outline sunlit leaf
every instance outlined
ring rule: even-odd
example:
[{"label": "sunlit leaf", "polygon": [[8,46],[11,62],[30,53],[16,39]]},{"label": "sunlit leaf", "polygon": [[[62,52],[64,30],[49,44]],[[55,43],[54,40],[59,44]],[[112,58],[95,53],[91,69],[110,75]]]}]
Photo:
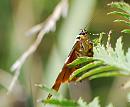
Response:
[{"label": "sunlit leaf", "polygon": [[[121,72],[128,74],[130,73],[130,66],[128,66],[128,63],[130,59],[128,59],[124,53],[124,50],[122,48],[122,42],[121,44],[122,39],[121,36],[118,40],[117,38],[117,41],[115,49],[114,50],[111,46],[106,48],[104,47],[106,46],[100,45],[94,48],[94,53],[95,51],[94,57],[97,59],[103,60],[106,64],[115,66],[116,67],[120,69],[123,69]],[[128,53],[125,54],[129,55],[130,54],[130,50]]]},{"label": "sunlit leaf", "polygon": [[125,20],[124,20],[117,19],[113,21],[116,22],[120,22],[128,25],[129,26],[130,26],[130,22],[129,22]]},{"label": "sunlit leaf", "polygon": [[125,29],[120,32],[126,33],[130,33],[130,29]]},{"label": "sunlit leaf", "polygon": [[71,80],[76,76],[81,73],[90,69],[101,65],[103,64],[103,61],[97,61],[90,63],[86,65],[81,68],[78,69],[74,72],[72,74],[69,79],[70,80]]},{"label": "sunlit leaf", "polygon": [[94,99],[94,100],[88,104],[88,107],[101,107],[99,103],[99,98],[97,97],[95,98]]},{"label": "sunlit leaf", "polygon": [[93,57],[80,57],[78,58],[72,62],[68,64],[68,67],[73,67],[80,64],[92,62],[92,61],[97,60],[92,58]]},{"label": "sunlit leaf", "polygon": [[102,73],[97,74],[90,77],[89,76],[89,80],[90,80],[103,77],[110,77],[121,76],[125,76],[125,75],[119,72],[113,71],[112,72],[108,72]]},{"label": "sunlit leaf", "polygon": [[[74,71],[70,77],[69,80],[71,80],[75,77],[78,77],[77,81],[80,81],[86,78],[92,79],[102,77],[120,76],[123,76],[130,75],[130,49],[128,49],[128,53],[126,53],[126,56],[124,53],[122,41],[122,37],[118,38],[116,43],[116,47],[114,48],[111,47],[110,40],[108,39],[109,42],[108,42],[106,47],[100,43],[96,46],[94,48],[94,55],[93,59],[97,59],[92,61],[94,62],[88,63],[80,68]],[[80,60],[78,60],[78,64],[75,60],[75,65],[80,64]],[[99,73],[101,74],[98,74]]]},{"label": "sunlit leaf", "polygon": [[87,104],[87,102],[83,101],[84,100],[80,98],[78,101],[69,100],[65,99],[56,99],[42,100],[42,101],[44,104],[55,105],[59,107],[59,106],[62,107],[101,107],[99,103],[99,98],[97,97],[95,97],[91,102]]},{"label": "sunlit leaf", "polygon": [[[108,66],[102,66],[91,70],[89,72],[84,73],[77,81],[81,81],[81,80],[90,76],[91,79],[92,75],[94,75],[95,74],[96,75],[97,73],[100,73],[103,74],[103,73],[100,72],[105,72],[105,71],[115,71],[115,70],[119,70],[119,69],[113,66],[109,66],[109,65]],[[105,77],[105,75],[104,76]],[[104,73],[105,74],[105,73]],[[103,76],[102,77],[103,77]]]},{"label": "sunlit leaf", "polygon": [[107,13],[108,15],[112,14],[116,14],[121,16],[127,19],[130,19],[130,14],[129,14],[122,12],[117,11],[114,11]]},{"label": "sunlit leaf", "polygon": [[129,4],[128,4],[124,2],[113,2],[107,5],[109,5],[109,6],[117,8],[122,10],[130,14],[130,8]]},{"label": "sunlit leaf", "polygon": [[80,107],[88,107],[87,104],[88,103],[82,100],[84,99],[80,98],[79,97],[78,103]]}]

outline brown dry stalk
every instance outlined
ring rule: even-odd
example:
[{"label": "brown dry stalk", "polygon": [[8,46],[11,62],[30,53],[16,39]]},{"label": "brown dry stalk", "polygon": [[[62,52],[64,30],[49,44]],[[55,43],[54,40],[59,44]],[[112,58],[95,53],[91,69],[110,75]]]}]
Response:
[{"label": "brown dry stalk", "polygon": [[52,14],[43,22],[42,23],[35,26],[31,29],[28,31],[28,35],[31,35],[35,33],[39,32],[36,39],[33,44],[29,47],[29,49],[24,52],[21,56],[11,67],[11,71],[15,71],[14,77],[13,78],[10,84],[8,89],[8,93],[11,92],[12,89],[15,84],[15,83],[17,80],[20,73],[21,69],[22,66],[29,56],[35,52],[36,51],[44,36],[44,35],[50,31],[54,31],[56,27],[56,23],[62,15],[63,16],[65,17],[67,15],[68,5],[68,0],[61,0],[57,5],[54,10]]}]

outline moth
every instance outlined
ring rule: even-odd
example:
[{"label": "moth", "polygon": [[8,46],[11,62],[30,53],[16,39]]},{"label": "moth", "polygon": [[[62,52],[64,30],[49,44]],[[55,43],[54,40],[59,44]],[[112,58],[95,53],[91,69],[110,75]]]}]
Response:
[{"label": "moth", "polygon": [[[78,78],[76,78],[70,81],[69,80],[70,75],[78,68],[74,67],[76,68],[70,68],[66,65],[68,64],[75,60],[77,58],[83,56],[81,57],[85,56],[89,57],[93,57],[93,44],[89,38],[88,33],[85,29],[81,31],[76,39],[76,41],[69,55],[68,56],[68,57],[65,62],[63,66],[61,71],[55,81],[54,86],[53,84],[52,89],[55,89],[53,90],[58,91],[62,83],[74,81]],[[52,96],[50,93],[47,98],[48,99],[50,99]]]}]

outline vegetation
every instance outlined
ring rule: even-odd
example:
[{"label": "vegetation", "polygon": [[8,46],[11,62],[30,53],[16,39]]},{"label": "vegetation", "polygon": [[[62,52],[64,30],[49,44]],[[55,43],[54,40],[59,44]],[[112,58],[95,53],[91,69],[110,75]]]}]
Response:
[{"label": "vegetation", "polygon": [[[1,78],[0,85],[0,91],[4,97],[7,95],[5,99],[9,102],[10,96],[13,95],[14,99],[19,98],[18,95],[19,95],[23,102],[24,97],[27,102],[28,102],[27,106],[32,106],[30,107],[37,106],[38,101],[42,106],[75,107],[105,107],[115,107],[112,102],[105,104],[107,102],[100,100],[100,95],[95,97],[89,102],[82,98],[82,96],[76,100],[67,98],[61,93],[49,88],[43,85],[40,80],[36,81],[32,78],[35,74],[39,79],[42,74],[38,75],[37,71],[42,68],[39,63],[40,58],[36,57],[37,62],[33,61],[32,57],[29,59],[29,57],[37,51],[38,56],[39,56],[40,51],[39,47],[43,40],[47,45],[43,47],[46,54],[42,60],[46,60],[43,65],[46,65],[47,62],[49,67],[46,66],[45,69],[49,68],[48,72],[44,72],[44,79],[45,83],[50,85],[49,81],[54,81],[53,78],[57,74],[52,75],[51,70],[58,69],[56,73],[59,73],[59,67],[50,67],[52,65],[56,62],[50,61],[49,63],[49,59],[51,56],[55,58],[56,49],[53,48],[60,47],[58,43],[53,44],[54,41],[58,41],[57,37],[52,37],[52,40],[50,40],[50,37],[44,35],[49,35],[48,32],[56,30],[56,23],[60,25],[59,21],[61,17],[66,17],[68,13],[68,4],[71,3],[69,0],[62,0],[60,1],[55,1],[56,4],[52,14],[47,17],[45,21],[33,27],[28,31],[26,35],[31,36],[36,36],[34,41],[33,41],[31,46],[23,53],[11,67],[11,73],[0,69],[0,80]],[[115,47],[112,46],[111,39],[113,39],[113,29],[107,33],[101,32],[97,38],[93,40],[94,45],[93,49],[94,55],[93,57],[79,57],[67,65],[68,67],[72,68],[77,67],[77,69],[70,75],[69,80],[70,81],[78,77],[75,83],[88,79],[90,82],[94,80],[98,80],[102,78],[120,77],[129,78],[130,74],[130,48],[127,47],[127,52],[124,48],[125,43],[123,40],[124,36],[128,36],[130,33],[129,25],[130,27],[130,5],[124,2],[113,2],[109,4],[107,8],[111,9],[108,7],[114,8],[115,11],[110,12],[107,14],[108,16],[113,15],[120,16],[113,21],[114,22],[123,23],[127,28],[122,28],[122,35],[117,38],[115,44],[114,42]],[[54,97],[50,99],[40,98],[36,103],[35,100],[37,97],[33,95],[33,91],[40,88],[39,94],[41,98],[43,92],[40,93],[41,90],[47,93],[51,93]],[[127,93],[125,97],[129,97],[127,102],[130,102],[130,93],[125,90],[130,88],[130,81],[124,82],[122,87]],[[75,23],[70,23],[71,25],[76,27],[75,22],[82,18],[87,17],[82,11],[79,17],[71,18],[70,14],[70,20],[74,19]],[[27,70],[31,69],[32,71],[35,70],[35,72],[32,77],[30,74],[21,71],[24,71],[23,65],[27,66]],[[65,36],[64,35],[66,28],[67,30],[66,24],[64,27],[64,31],[58,32],[60,36],[62,33],[63,35],[59,41],[63,42]],[[17,25],[15,34],[19,34],[20,30],[22,32]],[[16,50],[12,52],[18,55],[21,50],[20,49]],[[27,59],[31,60],[32,60],[33,65],[29,66]],[[28,87],[24,93],[23,88],[27,86],[29,82],[29,90]],[[52,51],[53,55],[48,54],[50,49]],[[40,10],[38,14],[36,11],[35,16],[38,20],[37,16],[40,12]],[[90,11],[93,7],[94,1],[91,6]],[[16,41],[20,44],[17,37]],[[14,102],[14,105],[17,107],[17,100],[16,101],[16,106]],[[79,5],[77,0],[76,5],[75,6]],[[106,42],[104,41],[106,36],[107,38]],[[13,63],[12,62],[11,58],[9,63]],[[88,1],[88,5],[92,3]],[[27,47],[23,44],[22,42],[23,47]],[[49,12],[45,14],[51,14]],[[13,40],[13,46],[15,44]],[[61,57],[58,53],[58,57]],[[116,96],[116,97],[118,101],[118,96]],[[8,107],[11,105],[5,105]],[[51,79],[50,75],[53,77]],[[35,88],[33,87],[35,83]],[[10,101],[15,102],[15,100]],[[85,23],[81,21],[79,22]],[[73,29],[75,28],[71,28],[71,30]],[[47,41],[47,37],[49,38]],[[50,56],[49,58],[46,56]],[[24,82],[27,80],[28,82]],[[75,14],[72,15],[75,16]],[[15,93],[20,93],[17,95],[18,94]],[[42,4],[41,7],[42,9]],[[89,9],[88,12],[89,14]],[[89,21],[89,16],[88,19]],[[18,80],[19,77],[19,82]]]},{"label": "vegetation", "polygon": [[[102,38],[104,34],[105,33],[101,33],[99,39],[95,40],[96,42],[95,41],[96,46],[94,46],[94,56],[93,58],[85,57],[80,57],[73,61],[72,63],[68,64],[69,67],[73,67],[87,63],[73,73],[72,74],[69,79],[72,80],[73,78],[78,76],[79,78],[75,81],[80,81],[86,78],[87,78],[90,80],[103,77],[120,76],[129,76],[130,74],[130,50],[128,47],[128,51],[125,55],[123,48],[122,40],[122,36],[118,38],[116,43],[115,48],[112,48],[110,43],[111,35],[112,32],[111,31],[107,34],[108,38],[108,39],[105,47],[102,43]],[[58,99],[42,100],[43,103],[48,104],[53,104],[58,106],[59,105],[63,107],[68,107],[66,106],[75,107],[101,107],[101,105],[99,103],[99,98],[95,97],[93,101],[89,103],[85,102],[80,98],[77,102],[69,100],[63,98]],[[118,11],[114,11],[107,14],[117,14],[126,19],[124,20],[117,19],[113,21],[116,22],[120,22],[124,23],[129,26],[130,26],[130,7],[127,3],[121,2],[113,2],[110,4],[108,4],[109,6],[117,8],[123,11],[124,12]],[[121,31],[124,33],[130,33],[130,29],[125,29]],[[114,105],[110,104],[106,107],[114,107],[112,106]]]}]

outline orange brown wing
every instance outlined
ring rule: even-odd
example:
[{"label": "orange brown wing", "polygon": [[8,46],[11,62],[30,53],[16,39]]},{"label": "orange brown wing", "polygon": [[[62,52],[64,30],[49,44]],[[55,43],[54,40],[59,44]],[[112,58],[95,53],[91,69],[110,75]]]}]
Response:
[{"label": "orange brown wing", "polygon": [[[80,46],[78,45],[80,45],[79,41],[76,41],[75,45],[73,46],[72,50],[69,55],[63,67],[56,80],[52,88],[53,89],[57,91],[59,90],[61,84],[68,81],[68,80],[70,76],[75,70],[75,68],[70,68],[66,65],[68,64],[75,60],[77,57],[76,51]],[[52,95],[50,93],[47,98],[48,99],[50,99]]]},{"label": "orange brown wing", "polygon": [[[59,90],[61,84],[65,82],[68,82],[68,80],[70,76],[76,69],[77,68],[70,68],[66,65],[68,64],[75,60],[78,56],[84,56],[93,57],[93,43],[89,40],[86,30],[82,30],[82,31],[77,38],[78,39],[74,45],[71,52],[70,53],[63,67],[56,80],[52,88],[53,89],[57,91]],[[48,99],[50,99],[52,95],[50,93],[47,98]]]}]

